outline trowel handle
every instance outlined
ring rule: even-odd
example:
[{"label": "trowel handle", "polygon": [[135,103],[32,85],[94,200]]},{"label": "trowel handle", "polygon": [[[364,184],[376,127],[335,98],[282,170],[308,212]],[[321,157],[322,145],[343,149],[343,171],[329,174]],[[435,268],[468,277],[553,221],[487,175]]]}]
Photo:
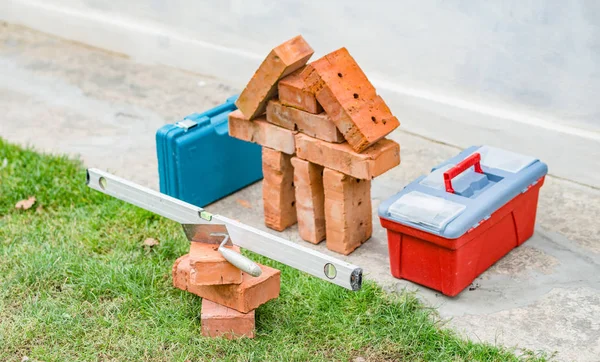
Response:
[{"label": "trowel handle", "polygon": [[219,247],[218,250],[225,259],[230,263],[235,266],[242,271],[252,276],[257,277],[261,275],[262,269],[254,262],[248,258],[243,255],[225,247],[225,245],[229,239],[229,235],[221,233],[212,233],[211,236],[223,236],[224,238]]},{"label": "trowel handle", "polygon": [[261,268],[254,262],[248,258],[243,255],[232,250],[224,247],[219,247],[218,250],[226,260],[244,272],[255,277],[260,276],[262,272]]}]

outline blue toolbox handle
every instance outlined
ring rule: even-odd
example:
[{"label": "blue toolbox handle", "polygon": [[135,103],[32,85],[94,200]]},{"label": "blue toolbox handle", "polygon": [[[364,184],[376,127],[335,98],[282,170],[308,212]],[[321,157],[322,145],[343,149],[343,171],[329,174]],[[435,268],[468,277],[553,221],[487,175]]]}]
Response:
[{"label": "blue toolbox handle", "polygon": [[225,103],[219,105],[207,111],[200,113],[193,113],[183,118],[186,119],[196,120],[200,117],[206,117],[211,118],[224,112],[232,111],[237,109],[235,102],[240,95],[234,95],[227,99]]}]

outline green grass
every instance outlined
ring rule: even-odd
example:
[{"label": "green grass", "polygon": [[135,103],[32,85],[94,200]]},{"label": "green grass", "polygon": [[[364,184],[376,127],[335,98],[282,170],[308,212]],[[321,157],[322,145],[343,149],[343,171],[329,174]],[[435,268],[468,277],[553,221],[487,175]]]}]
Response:
[{"label": "green grass", "polygon": [[[351,292],[255,255],[258,261],[282,270],[281,297],[262,306],[256,312],[257,335],[255,339],[228,340],[203,338],[200,334],[200,298],[171,287],[171,267],[176,258],[186,253],[189,246],[178,224],[88,189],[85,185],[85,170],[78,162],[62,157],[44,155],[9,144],[0,140],[0,360],[20,360],[22,356],[45,361],[81,360],[351,360],[359,356],[369,360],[517,360],[511,351],[489,345],[462,340],[451,331],[441,328],[435,321],[433,311],[421,305],[411,293],[388,294],[368,281],[360,292]],[[38,202],[29,210],[15,210],[15,202],[34,195]],[[148,237],[156,238],[161,244],[151,250],[143,247],[143,240]],[[540,356],[528,354],[520,358],[536,359]]]}]

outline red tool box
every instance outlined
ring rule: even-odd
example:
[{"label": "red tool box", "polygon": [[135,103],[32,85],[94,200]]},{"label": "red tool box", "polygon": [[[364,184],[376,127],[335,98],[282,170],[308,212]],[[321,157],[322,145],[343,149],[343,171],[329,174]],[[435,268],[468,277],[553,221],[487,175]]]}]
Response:
[{"label": "red tool box", "polygon": [[406,279],[439,291],[448,296],[456,296],[479,275],[514,248],[520,245],[533,235],[539,190],[547,173],[547,165],[534,158],[487,146],[474,146],[434,168],[430,174],[419,178],[405,187],[402,191],[381,204],[379,208],[379,214],[382,226],[387,229],[391,272],[394,277]]}]

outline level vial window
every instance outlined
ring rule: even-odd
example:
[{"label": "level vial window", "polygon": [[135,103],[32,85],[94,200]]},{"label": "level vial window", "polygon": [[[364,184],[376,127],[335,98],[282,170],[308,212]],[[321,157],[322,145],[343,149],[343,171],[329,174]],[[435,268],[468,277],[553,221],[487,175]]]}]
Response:
[{"label": "level vial window", "polygon": [[330,263],[327,263],[324,268],[324,272],[326,276],[330,279],[334,279],[336,277],[337,273],[336,269],[334,265]]}]

